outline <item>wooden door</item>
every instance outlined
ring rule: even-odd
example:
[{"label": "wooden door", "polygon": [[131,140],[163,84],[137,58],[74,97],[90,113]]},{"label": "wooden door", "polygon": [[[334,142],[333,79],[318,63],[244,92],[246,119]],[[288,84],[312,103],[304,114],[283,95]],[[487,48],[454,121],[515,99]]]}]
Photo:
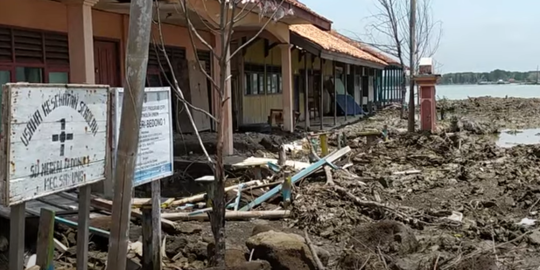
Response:
[{"label": "wooden door", "polygon": [[[211,111],[210,110],[209,105],[209,100],[207,88],[207,78],[195,62],[190,62],[190,71],[189,69],[191,100],[192,105],[201,109],[207,112]],[[192,110],[193,117],[199,131],[211,130],[211,122],[209,117],[205,114],[199,111]],[[201,61],[203,65],[204,67],[204,61]]]},{"label": "wooden door", "polygon": [[95,74],[96,84],[103,84],[113,86],[121,86],[120,81],[119,66],[119,62],[118,43],[111,41],[99,41],[97,39],[94,43]]}]

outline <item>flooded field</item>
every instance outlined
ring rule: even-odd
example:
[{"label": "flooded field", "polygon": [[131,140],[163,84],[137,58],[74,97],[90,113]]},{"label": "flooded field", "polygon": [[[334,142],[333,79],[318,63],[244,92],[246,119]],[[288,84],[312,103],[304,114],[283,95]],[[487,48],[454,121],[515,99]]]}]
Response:
[{"label": "flooded field", "polygon": [[502,130],[500,134],[497,139],[497,145],[501,147],[506,147],[504,148],[512,147],[518,145],[531,145],[540,144],[540,129],[523,129],[521,130]]}]

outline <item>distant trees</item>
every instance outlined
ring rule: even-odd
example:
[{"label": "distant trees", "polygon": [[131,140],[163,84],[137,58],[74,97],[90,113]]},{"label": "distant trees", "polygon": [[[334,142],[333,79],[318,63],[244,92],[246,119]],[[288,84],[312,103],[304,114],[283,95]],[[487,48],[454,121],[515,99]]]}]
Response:
[{"label": "distant trees", "polygon": [[475,84],[482,81],[489,81],[491,82],[501,80],[507,81],[511,79],[515,80],[517,82],[523,82],[532,83],[536,82],[537,78],[537,71],[518,72],[514,71],[508,71],[497,69],[490,72],[482,72],[478,73],[474,72],[467,72],[453,73],[443,74],[439,82],[441,84]]}]

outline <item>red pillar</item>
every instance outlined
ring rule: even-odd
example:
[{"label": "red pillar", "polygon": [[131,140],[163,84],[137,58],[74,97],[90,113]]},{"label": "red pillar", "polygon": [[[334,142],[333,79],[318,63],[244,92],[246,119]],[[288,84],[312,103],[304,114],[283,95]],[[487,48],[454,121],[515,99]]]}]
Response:
[{"label": "red pillar", "polygon": [[436,130],[436,122],[437,118],[436,107],[436,88],[435,86],[440,75],[434,75],[430,74],[428,75],[419,75],[414,77],[414,79],[418,88],[419,97],[420,117],[420,130],[435,132]]}]

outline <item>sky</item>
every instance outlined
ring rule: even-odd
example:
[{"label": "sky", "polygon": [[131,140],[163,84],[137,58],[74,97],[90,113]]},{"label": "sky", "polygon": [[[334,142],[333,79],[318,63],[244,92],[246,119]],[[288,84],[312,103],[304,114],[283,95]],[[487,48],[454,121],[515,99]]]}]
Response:
[{"label": "sky", "polygon": [[[442,34],[439,48],[433,56],[434,60],[441,64],[439,72],[445,73],[470,71],[477,72],[483,72],[498,69],[517,71],[527,71],[536,70],[540,62],[540,0],[431,0],[434,20],[442,22]],[[349,35],[354,33],[366,41],[375,43],[368,33],[373,32],[369,27],[373,22],[373,15],[378,14],[377,0],[299,0],[315,11],[333,21],[333,29]]]}]

